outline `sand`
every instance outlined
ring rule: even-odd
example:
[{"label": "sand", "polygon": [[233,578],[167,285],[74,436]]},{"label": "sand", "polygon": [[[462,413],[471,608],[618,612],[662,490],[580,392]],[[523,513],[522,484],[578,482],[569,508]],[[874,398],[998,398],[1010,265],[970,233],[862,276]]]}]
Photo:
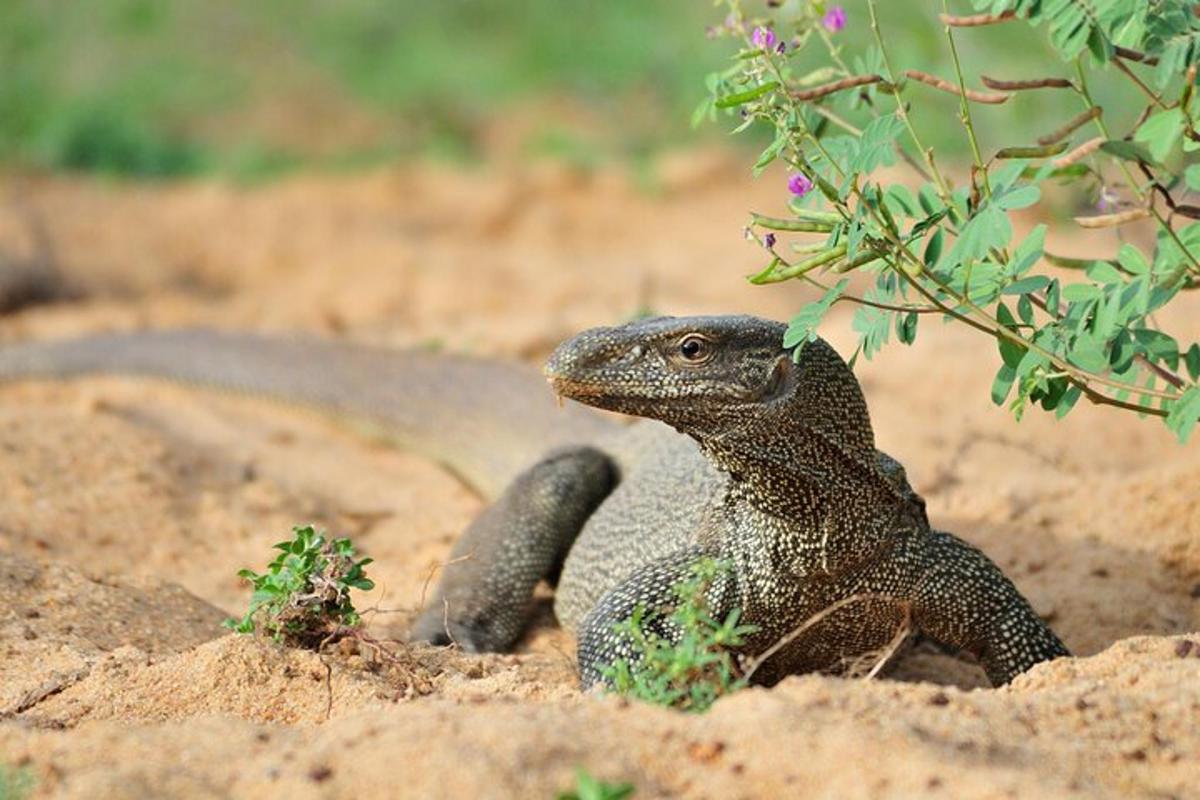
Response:
[{"label": "sand", "polygon": [[[314,522],[353,539],[370,557],[377,590],[359,599],[374,638],[400,639],[424,598],[430,574],[481,501],[441,468],[316,414],[253,399],[117,378],[0,386],[0,764],[32,780],[32,797],[551,797],[573,785],[575,769],[636,785],[637,797],[1200,797],[1200,445],[1179,446],[1159,422],[1085,406],[1061,423],[1034,411],[1019,425],[988,401],[995,347],[972,332],[926,321],[911,349],[898,345],[859,367],[881,446],[903,461],[935,524],[981,545],[1008,573],[1078,656],[1039,666],[1004,689],[986,689],[976,666],[917,651],[888,679],[865,681],[803,675],[731,696],[700,717],[578,692],[571,637],[557,628],[544,601],[537,624],[515,654],[479,656],[394,644],[388,657],[346,646],[319,655],[227,633],[219,623],[248,602],[237,568],[262,565],[292,524]],[[80,298],[0,318],[0,342],[152,326],[200,325],[272,331],[301,330],[400,347],[423,346],[536,361],[569,333],[652,309],[665,313],[748,312],[785,319],[813,294],[802,286],[750,287],[741,278],[761,266],[762,254],[739,237],[746,210],[780,211],[779,182],[754,182],[724,153],[692,153],[664,159],[649,191],[615,170],[585,173],[546,163],[471,171],[411,165],[362,175],[296,177],[261,187],[208,182],[150,186],[72,178],[11,178],[26,202],[45,216],[59,263]],[[1186,339],[1200,338],[1200,298],[1187,297],[1165,319]],[[0,244],[16,251],[30,246],[19,213],[0,208]],[[847,308],[837,308],[823,329],[843,354],[854,349]],[[1058,250],[1100,253],[1112,240],[1060,238]]]}]

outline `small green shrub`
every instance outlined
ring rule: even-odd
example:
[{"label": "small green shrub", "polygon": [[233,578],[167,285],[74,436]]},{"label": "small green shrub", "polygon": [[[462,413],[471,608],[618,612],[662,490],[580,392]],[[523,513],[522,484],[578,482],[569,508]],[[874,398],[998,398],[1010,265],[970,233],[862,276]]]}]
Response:
[{"label": "small green shrub", "polygon": [[0,763],[0,800],[22,800],[32,791],[34,780],[28,770],[21,768],[14,768]]},{"label": "small green shrub", "polygon": [[647,628],[665,612],[648,611],[642,604],[638,606],[631,617],[616,626],[617,632],[629,638],[640,657],[634,660],[618,659],[601,672],[615,692],[647,702],[699,713],[705,711],[720,697],[745,686],[733,651],[744,644],[745,636],[757,630],[756,626],[739,624],[741,609],[733,609],[721,623],[713,617],[706,595],[714,582],[730,569],[729,564],[713,559],[703,559],[693,566],[690,577],[672,588],[679,602],[667,617],[679,633],[675,642],[669,641]]},{"label": "small green shrub", "polygon": [[205,168],[204,157],[200,149],[183,139],[152,128],[136,118],[134,112],[115,104],[97,103],[64,108],[42,132],[38,144],[41,162],[47,166],[58,168],[151,178],[165,178],[197,174]]},{"label": "small green shrub", "polygon": [[573,791],[563,792],[558,795],[558,800],[623,800],[633,795],[634,787],[629,783],[612,784],[596,779],[585,770],[581,768],[577,770],[576,787]]},{"label": "small green shrub", "polygon": [[238,633],[253,633],[258,628],[277,640],[313,648],[340,629],[357,627],[362,622],[349,597],[350,589],[371,590],[375,584],[365,576],[364,567],[373,561],[369,558],[357,559],[349,538],[328,540],[311,525],[293,528],[294,538],[274,545],[281,552],[261,575],[245,568],[238,575],[250,582],[254,590],[247,613],[240,619],[227,619],[224,624]]}]

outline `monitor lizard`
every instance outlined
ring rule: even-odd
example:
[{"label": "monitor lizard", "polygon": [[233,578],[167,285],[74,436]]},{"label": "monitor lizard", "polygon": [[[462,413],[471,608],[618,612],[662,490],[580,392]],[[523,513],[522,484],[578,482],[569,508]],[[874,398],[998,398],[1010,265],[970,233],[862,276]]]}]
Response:
[{"label": "monitor lizard", "polygon": [[[0,348],[0,380],[105,373],[143,375],[268,396],[372,422],[407,447],[440,460],[492,502],[457,541],[434,597],[412,628],[411,638],[486,652],[511,648],[528,621],[534,587],[543,579],[555,586],[555,616],[578,637],[579,670],[585,688],[603,682],[603,668],[618,658],[637,658],[628,638],[615,629],[639,605],[662,609],[674,603],[672,589],[701,558],[714,557],[731,566],[709,589],[710,610],[720,618],[735,607],[756,630],[740,648],[747,658],[773,651],[753,679],[766,685],[795,672],[836,671],[856,658],[884,647],[904,623],[946,645],[974,654],[995,686],[1004,684],[1034,664],[1069,653],[999,568],[974,546],[929,526],[923,503],[897,462],[876,449],[864,396],[850,368],[824,340],[810,341],[794,354],[783,347],[783,324],[743,315],[649,319],[586,331],[559,345],[543,372],[558,396],[645,420],[629,425],[572,404],[554,413],[537,373],[518,365],[422,352],[396,351],[314,338],[277,338],[199,330],[145,332],[15,344]],[[777,643],[829,608],[836,609],[779,648]],[[674,631],[664,622],[657,632],[669,638]]]}]

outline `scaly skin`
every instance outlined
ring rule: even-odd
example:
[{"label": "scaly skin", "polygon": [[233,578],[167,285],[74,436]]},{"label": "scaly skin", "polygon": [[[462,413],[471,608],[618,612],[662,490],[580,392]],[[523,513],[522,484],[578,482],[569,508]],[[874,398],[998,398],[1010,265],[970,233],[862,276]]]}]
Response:
[{"label": "scaly skin", "polygon": [[[612,627],[639,603],[662,608],[673,601],[670,589],[699,557],[716,556],[734,564],[728,580],[712,589],[715,612],[741,607],[744,620],[761,628],[744,649],[753,656],[832,603],[862,595],[772,657],[754,678],[768,683],[794,671],[834,670],[891,639],[907,608],[917,628],[949,645],[975,653],[996,684],[1066,651],[997,568],[974,547],[928,527],[921,499],[912,491],[899,464],[875,449],[866,407],[854,376],[826,343],[807,344],[797,364],[781,347],[783,326],[746,316],[650,320],[585,332],[561,345],[545,370],[556,392],[584,403],[649,419],[629,427],[570,407],[556,413],[538,377],[517,366],[432,354],[398,352],[319,339],[285,339],[202,331],[148,332],[0,346],[0,380],[102,373],[156,377],[305,404],[364,421],[409,447],[443,461],[495,503],[463,534],[432,602],[413,628],[413,639],[456,643],[472,651],[507,649],[528,622],[531,591],[541,578],[556,584],[555,611],[563,625],[577,633],[582,681],[591,686],[614,658],[633,655]],[[685,354],[684,341],[703,340],[701,358]]]},{"label": "scaly skin", "polygon": [[[601,668],[618,658],[635,658],[627,638],[613,629],[639,605],[662,610],[673,602],[671,587],[683,579],[698,558],[710,556],[732,563],[732,572],[710,591],[710,604],[718,619],[740,607],[743,621],[759,628],[744,647],[745,656],[757,656],[829,606],[846,603],[772,656],[754,678],[769,683],[795,671],[836,671],[855,658],[885,648],[905,619],[933,638],[976,655],[994,684],[1003,684],[1038,662],[1068,654],[1066,649],[998,568],[975,547],[928,526],[922,505],[876,452],[865,401],[853,373],[822,339],[805,345],[796,362],[782,347],[783,325],[749,317],[703,317],[651,320],[585,332],[559,346],[544,371],[558,394],[600,408],[662,421],[690,437],[722,479],[689,501],[704,507],[687,532],[675,532],[670,545],[628,556],[615,569],[611,560],[624,550],[608,541],[613,531],[589,521],[568,555],[559,592],[586,581],[589,596],[598,598],[579,625],[579,663],[585,686],[601,680]],[[640,537],[661,536],[658,525],[642,523]],[[594,566],[607,560],[602,583]]]}]

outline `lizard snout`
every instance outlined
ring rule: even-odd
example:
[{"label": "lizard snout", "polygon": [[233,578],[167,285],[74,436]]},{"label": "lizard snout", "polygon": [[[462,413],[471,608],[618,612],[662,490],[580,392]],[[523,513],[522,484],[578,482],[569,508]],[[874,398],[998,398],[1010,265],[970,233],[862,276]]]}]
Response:
[{"label": "lizard snout", "polygon": [[556,348],[543,368],[543,373],[553,389],[560,396],[585,401],[604,395],[611,389],[614,370],[644,354],[644,348],[640,343],[632,342],[616,328],[595,328],[583,332],[565,341]]}]

